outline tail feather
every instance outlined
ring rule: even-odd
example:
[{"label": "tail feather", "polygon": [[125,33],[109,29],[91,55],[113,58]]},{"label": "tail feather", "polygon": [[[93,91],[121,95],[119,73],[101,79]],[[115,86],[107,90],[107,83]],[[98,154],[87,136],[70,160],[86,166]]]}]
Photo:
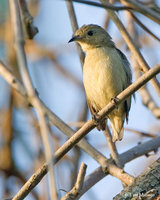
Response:
[{"label": "tail feather", "polygon": [[116,117],[118,118],[113,118],[113,120],[111,120],[112,134],[112,141],[115,142],[119,140],[122,140],[123,136],[123,132],[124,132],[123,126],[124,120],[121,120],[123,119]]},{"label": "tail feather", "polygon": [[112,141],[114,142],[122,140],[123,136],[124,129],[122,128],[120,132],[118,132],[114,130],[113,129],[112,127],[113,132],[112,135]]}]

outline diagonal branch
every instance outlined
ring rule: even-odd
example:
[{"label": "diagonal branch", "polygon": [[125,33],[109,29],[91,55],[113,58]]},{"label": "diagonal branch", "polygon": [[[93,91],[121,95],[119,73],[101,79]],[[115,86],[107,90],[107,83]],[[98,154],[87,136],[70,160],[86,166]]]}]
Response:
[{"label": "diagonal branch", "polygon": [[122,3],[127,6],[129,6],[133,8],[144,15],[151,18],[153,20],[159,24],[160,24],[160,17],[159,13],[154,11],[154,10],[149,7],[148,7],[145,5],[137,1],[133,0],[118,0]]}]

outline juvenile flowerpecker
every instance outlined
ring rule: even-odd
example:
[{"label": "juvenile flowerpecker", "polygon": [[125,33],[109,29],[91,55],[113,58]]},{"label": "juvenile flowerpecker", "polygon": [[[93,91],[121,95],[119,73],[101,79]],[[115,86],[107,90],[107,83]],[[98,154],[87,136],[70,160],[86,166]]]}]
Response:
[{"label": "juvenile flowerpecker", "polygon": [[[129,63],[125,55],[118,49],[116,47],[109,34],[101,27],[97,25],[89,24],[91,25],[84,25],[79,29],[75,33],[72,38],[69,42],[75,41],[79,43],[83,50],[86,54],[83,69],[83,81],[87,100],[89,108],[93,117],[95,118],[98,112],[102,109],[112,100],[116,101],[116,96],[131,84],[132,76]],[[109,118],[111,123],[112,131],[112,141],[114,142],[122,139],[123,135],[123,130],[124,120],[128,121],[128,117],[131,104],[131,97],[127,97],[129,98],[119,105],[117,109],[115,109],[97,126],[98,130],[105,130],[106,124],[106,119]]]}]

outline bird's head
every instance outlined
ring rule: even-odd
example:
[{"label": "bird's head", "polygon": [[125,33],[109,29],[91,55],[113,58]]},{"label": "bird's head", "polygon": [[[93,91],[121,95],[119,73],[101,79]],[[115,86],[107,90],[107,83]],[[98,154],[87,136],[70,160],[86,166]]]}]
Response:
[{"label": "bird's head", "polygon": [[89,24],[91,25],[84,25],[79,29],[77,30],[69,42],[70,42],[74,41],[79,43],[84,51],[88,50],[89,49],[101,47],[105,46],[109,46],[111,47],[115,45],[111,39],[110,35],[101,27],[97,25]]}]

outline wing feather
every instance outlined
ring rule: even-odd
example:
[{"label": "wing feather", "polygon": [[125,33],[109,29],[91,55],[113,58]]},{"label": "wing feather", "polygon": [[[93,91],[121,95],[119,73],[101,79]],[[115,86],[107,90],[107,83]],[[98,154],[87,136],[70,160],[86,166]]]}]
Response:
[{"label": "wing feather", "polygon": [[[128,81],[124,83],[124,89],[128,87],[132,82],[132,74],[129,61],[127,59],[125,55],[118,49],[116,49],[122,59],[125,73],[126,73],[127,80]],[[126,121],[128,124],[129,109],[130,111],[131,103],[131,97],[129,97],[124,103],[124,107],[126,114]]]}]

